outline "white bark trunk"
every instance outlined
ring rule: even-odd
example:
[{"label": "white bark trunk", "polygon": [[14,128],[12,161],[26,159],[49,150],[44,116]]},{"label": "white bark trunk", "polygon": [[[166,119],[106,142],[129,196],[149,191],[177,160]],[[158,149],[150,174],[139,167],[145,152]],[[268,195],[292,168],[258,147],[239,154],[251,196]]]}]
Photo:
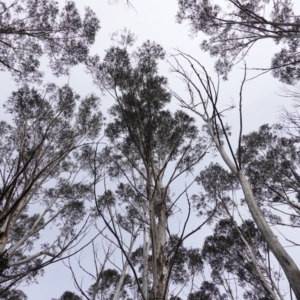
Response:
[{"label": "white bark trunk", "polygon": [[[126,274],[127,269],[129,264],[127,259],[126,258],[123,266],[122,273],[119,280],[118,284],[117,284],[115,292],[112,300],[117,300],[118,298],[123,285]],[[135,236],[132,236],[128,252],[128,257],[131,257],[133,246],[135,242],[137,235],[133,235]]]},{"label": "white bark trunk", "polygon": [[148,299],[148,273],[149,269],[148,260],[148,256],[150,245],[150,240],[148,240],[147,226],[146,224],[147,220],[146,215],[146,209],[144,206],[144,212],[143,235],[143,261],[142,288],[142,292],[144,296],[144,299]]},{"label": "white bark trunk", "polygon": [[222,157],[224,161],[230,169],[237,177],[239,181],[243,191],[247,205],[255,223],[266,241],[270,249],[278,261],[280,265],[283,269],[288,280],[297,299],[300,300],[300,271],[295,263],[279,242],[277,238],[272,231],[265,219],[256,201],[249,183],[247,179],[242,170],[237,170],[234,163],[230,159],[225,150],[219,143],[217,137],[213,133],[212,127],[210,121],[206,122],[211,136],[214,140],[219,152]]},{"label": "white bark trunk", "polygon": [[244,237],[242,233],[236,224],[234,224],[242,240],[248,249],[250,255],[255,268],[258,276],[265,290],[271,295],[274,300],[284,300],[279,293],[278,296],[269,284],[263,275],[258,263],[257,258],[254,253],[253,249]]},{"label": "white bark trunk", "polygon": [[157,237],[157,231],[155,219],[154,204],[154,199],[151,184],[152,184],[151,179],[150,170],[148,170],[147,179],[148,179],[147,184],[147,196],[149,203],[149,216],[150,228],[150,232],[152,251],[152,262],[153,282],[153,286],[152,291],[150,297],[150,299],[155,299],[156,297],[156,290],[155,288],[157,285],[158,280],[157,275],[157,253],[156,249]]}]

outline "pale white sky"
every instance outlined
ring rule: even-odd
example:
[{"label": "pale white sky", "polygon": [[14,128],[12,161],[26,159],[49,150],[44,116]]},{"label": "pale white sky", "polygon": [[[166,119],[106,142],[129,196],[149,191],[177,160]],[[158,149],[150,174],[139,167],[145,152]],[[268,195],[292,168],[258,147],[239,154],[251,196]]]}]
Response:
[{"label": "pale white sky", "polygon": [[[102,58],[106,50],[111,46],[110,35],[117,30],[121,30],[126,27],[138,36],[137,45],[148,39],[161,44],[168,54],[175,53],[174,49],[178,48],[198,59],[213,76],[213,61],[208,54],[201,52],[199,45],[203,36],[201,35],[191,38],[187,24],[175,24],[175,17],[177,10],[177,0],[132,0],[135,9],[130,9],[125,5],[120,4],[110,5],[107,0],[75,0],[78,7],[82,12],[85,6],[90,6],[97,14],[101,23],[101,29],[97,36],[96,42],[92,49],[92,54],[100,54]],[[291,101],[278,95],[281,91],[282,85],[268,73],[256,79],[247,82],[244,88],[243,114],[244,118],[244,134],[257,129],[261,124],[278,122],[281,106],[290,106]],[[59,263],[46,268],[44,277],[38,279],[39,283],[23,288],[30,300],[50,299],[54,297],[58,298],[64,291],[69,290],[75,291],[69,270]],[[66,84],[69,80],[70,86],[83,97],[87,94],[93,93],[101,94],[92,83],[92,79],[85,72],[81,65],[72,70],[70,78],[54,78],[48,71],[44,81],[53,81],[60,85]],[[240,84],[243,76],[243,64],[235,67],[234,71],[229,76],[229,82],[221,81],[220,108],[225,107],[233,103],[238,104]],[[247,66],[252,67],[266,67],[270,65],[272,55],[277,49],[271,41],[264,41],[255,46],[247,58]],[[175,75],[170,73],[170,66],[165,62],[160,65],[162,74],[169,78],[170,87],[179,93],[184,95],[185,89],[182,83]],[[238,109],[226,113],[226,122],[232,126],[233,136],[233,145],[236,145],[237,133],[239,129]],[[15,87],[8,74],[0,73],[2,103]],[[112,99],[101,95],[103,112],[112,105]],[[179,103],[173,100],[171,106],[175,109],[179,108]],[[199,220],[195,220],[190,229],[198,224]],[[90,254],[87,252],[84,259],[88,259]],[[1,112],[1,117],[5,118]]]}]

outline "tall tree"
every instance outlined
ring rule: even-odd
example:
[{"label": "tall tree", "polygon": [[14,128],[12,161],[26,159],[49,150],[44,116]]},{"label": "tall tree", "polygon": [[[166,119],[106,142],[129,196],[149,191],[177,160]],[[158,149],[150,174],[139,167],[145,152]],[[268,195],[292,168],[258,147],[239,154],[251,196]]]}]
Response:
[{"label": "tall tree", "polygon": [[[174,71],[180,74],[184,79],[187,85],[190,96],[189,102],[175,93],[174,94],[184,107],[192,111],[196,114],[201,117],[207,127],[207,131],[220,155],[222,159],[229,169],[232,174],[236,177],[242,189],[245,199],[245,201],[255,223],[262,235],[271,251],[277,259],[285,274],[297,298],[300,299],[300,284],[298,278],[300,278],[300,271],[295,262],[282,245],[271,229],[260,207],[250,182],[245,173],[246,170],[244,166],[242,148],[241,144],[242,140],[242,86],[240,93],[240,130],[237,155],[233,152],[232,146],[229,140],[229,134],[223,121],[222,116],[218,109],[217,105],[219,93],[218,86],[215,86],[212,80],[209,76],[205,68],[195,59],[183,53],[180,53],[181,58],[185,59],[190,65],[198,81],[194,82],[191,78],[190,74],[185,71],[178,58],[175,58],[177,64],[173,66]],[[220,133],[222,133],[226,142],[223,141]],[[228,146],[227,150],[224,145]],[[242,84],[243,87],[245,79]]]},{"label": "tall tree", "polygon": [[[251,220],[244,220],[243,216],[245,213],[244,208],[239,207],[234,196],[240,188],[236,177],[222,168],[219,164],[211,164],[199,173],[200,174],[196,180],[203,188],[205,192],[193,197],[196,205],[197,209],[203,210],[203,203],[217,202],[219,207],[218,212],[215,217],[218,221],[214,231],[214,235],[206,238],[202,251],[203,260],[208,262],[210,266],[212,279],[214,283],[224,288],[229,298],[233,299],[238,298],[243,288],[245,295],[258,295],[273,299],[284,299],[279,286],[279,278],[271,267],[270,260],[269,250],[262,236]],[[218,220],[223,217],[226,219]]]},{"label": "tall tree", "polygon": [[[176,254],[184,235],[184,229],[176,246],[168,254],[167,247],[168,221],[179,197],[171,200],[170,193],[171,186],[180,175],[193,169],[203,156],[207,148],[207,144],[205,140],[199,137],[193,118],[181,111],[172,113],[164,108],[170,101],[171,96],[166,87],[166,78],[158,75],[158,60],[164,58],[164,50],[158,45],[148,41],[130,55],[126,47],[113,47],[107,51],[103,63],[97,56],[89,61],[89,70],[93,76],[96,84],[106,91],[115,99],[115,103],[109,111],[113,119],[106,129],[106,135],[111,145],[106,150],[109,163],[109,175],[113,177],[124,177],[139,196],[141,200],[148,209],[147,214],[148,216],[151,242],[152,270],[152,284],[150,299],[167,299],[169,283],[173,265],[170,261],[170,255]],[[129,257],[125,257],[135,273],[135,277],[142,299],[148,299],[145,290],[141,287]],[[106,220],[106,224],[117,237],[117,234]],[[137,184],[138,180],[142,181],[142,184]],[[148,288],[146,280],[143,284]],[[186,192],[187,186],[182,193]]]},{"label": "tall tree", "polygon": [[186,20],[190,23],[192,32],[196,33],[200,31],[209,36],[210,39],[201,41],[201,49],[208,52],[213,56],[217,56],[218,58],[216,65],[217,70],[226,77],[234,63],[244,58],[250,50],[252,46],[260,40],[271,39],[277,44],[283,44],[281,50],[273,56],[270,68],[261,70],[271,70],[274,76],[278,78],[283,82],[289,84],[296,83],[300,78],[300,46],[299,42],[300,32],[299,16],[294,12],[292,0],[283,1],[281,0],[270,1],[262,0],[227,0],[222,2],[218,2],[213,0],[179,0],[179,11],[177,16],[179,22]]},{"label": "tall tree", "polygon": [[[42,267],[59,259],[72,246],[74,241],[82,234],[85,227],[89,225],[88,219],[80,229],[79,225],[86,215],[85,201],[91,199],[93,182],[89,182],[83,175],[89,163],[89,155],[93,148],[94,141],[98,138],[102,124],[102,116],[99,110],[99,99],[92,95],[82,99],[70,88],[66,86],[59,88],[54,85],[48,85],[45,90],[31,89],[27,86],[22,87],[9,98],[5,105],[7,111],[12,117],[14,123],[11,125],[1,120],[0,133],[1,144],[0,149],[0,262],[1,272],[0,277],[1,291],[25,277],[27,281],[35,278],[39,274]],[[50,230],[52,226],[57,229],[52,238],[41,239],[40,233],[44,229]],[[77,176],[80,170],[83,176]],[[98,173],[97,180],[102,176]]]},{"label": "tall tree", "polygon": [[0,1],[0,71],[10,71],[17,81],[39,81],[43,73],[39,69],[40,62],[39,59],[44,53],[50,58],[50,67],[55,75],[67,74],[70,67],[76,65],[85,61],[89,53],[90,46],[94,43],[96,34],[100,27],[98,19],[90,8],[86,8],[85,15],[82,19],[73,1],[68,1],[64,7],[60,10],[59,3],[53,0],[15,0],[10,3],[4,1]]}]

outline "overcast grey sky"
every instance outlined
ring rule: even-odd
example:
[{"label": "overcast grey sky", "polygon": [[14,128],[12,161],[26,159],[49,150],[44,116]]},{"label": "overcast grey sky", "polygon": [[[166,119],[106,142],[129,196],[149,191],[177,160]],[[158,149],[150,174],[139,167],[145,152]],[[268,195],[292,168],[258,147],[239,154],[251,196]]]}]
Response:
[{"label": "overcast grey sky", "polygon": [[[203,36],[199,35],[194,37],[190,36],[188,24],[176,24],[175,17],[177,10],[177,0],[131,0],[134,7],[130,9],[125,5],[120,4],[110,5],[107,0],[75,0],[78,8],[83,12],[85,6],[91,7],[99,17],[101,24],[101,29],[97,36],[96,42],[92,49],[92,54],[100,54],[102,58],[106,50],[111,46],[110,36],[113,32],[127,28],[138,36],[137,45],[148,39],[156,42],[163,46],[169,56],[177,48],[197,58],[213,76],[213,61],[208,54],[201,52],[199,45]],[[268,73],[253,80],[247,82],[244,89],[244,100],[243,104],[244,120],[244,134],[257,129],[261,124],[277,122],[280,114],[280,106],[290,107],[291,101],[280,96],[282,85]],[[54,297],[58,298],[64,291],[69,290],[75,291],[69,270],[60,263],[46,268],[44,277],[38,279],[40,283],[23,288],[30,300],[50,299]],[[72,88],[83,97],[91,93],[101,94],[92,83],[92,79],[85,72],[83,66],[78,66],[72,70],[70,77],[54,78],[48,70],[44,82],[53,81],[60,85],[69,83]],[[243,75],[243,65],[241,64],[234,68],[233,72],[229,76],[229,82],[221,81],[220,107],[225,107],[233,103],[238,104],[239,90]],[[247,60],[247,67],[266,67],[270,65],[272,55],[277,49],[272,41],[264,41],[254,46]],[[185,95],[185,86],[175,75],[170,73],[170,68],[167,62],[162,62],[160,71],[169,79],[170,87],[178,93]],[[15,85],[8,74],[0,73],[1,90],[2,102],[6,99],[13,89]],[[226,113],[226,121],[232,126],[233,136],[233,144],[236,145],[235,139],[239,127],[238,111],[236,109]],[[101,95],[103,112],[112,104],[112,99],[106,96]],[[180,107],[174,98],[171,105],[175,109]],[[88,259],[90,254],[86,251],[84,259]],[[249,72],[248,77],[256,75]],[[1,117],[5,118],[2,112]],[[298,2],[298,10],[300,6]]]}]

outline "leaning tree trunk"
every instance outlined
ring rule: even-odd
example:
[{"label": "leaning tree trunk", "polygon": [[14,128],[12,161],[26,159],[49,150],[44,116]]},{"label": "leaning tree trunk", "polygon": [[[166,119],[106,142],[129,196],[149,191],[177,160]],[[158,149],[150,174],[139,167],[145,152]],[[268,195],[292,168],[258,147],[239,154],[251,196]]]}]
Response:
[{"label": "leaning tree trunk", "polygon": [[242,170],[238,170],[227,154],[224,148],[220,144],[216,136],[214,135],[211,123],[208,121],[207,123],[210,134],[214,141],[224,161],[230,169],[237,177],[242,188],[245,198],[248,207],[253,219],[265,240],[270,249],[278,261],[280,265],[284,271],[294,293],[298,300],[300,300],[300,271],[296,264],[283,247],[280,243],[277,238],[274,234],[269,226],[258,205],[254,196],[248,180]]}]

